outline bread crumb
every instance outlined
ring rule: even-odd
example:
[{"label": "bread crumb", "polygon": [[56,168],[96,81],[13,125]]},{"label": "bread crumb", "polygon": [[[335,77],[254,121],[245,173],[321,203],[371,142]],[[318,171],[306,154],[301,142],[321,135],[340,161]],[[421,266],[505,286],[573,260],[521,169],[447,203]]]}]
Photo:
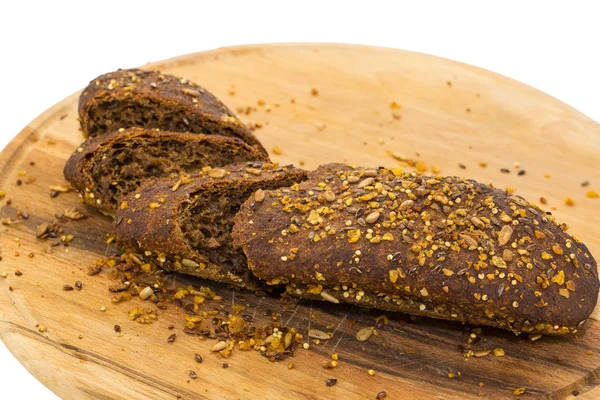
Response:
[{"label": "bread crumb", "polygon": [[273,153],[277,155],[281,155],[282,153],[282,151],[280,147],[276,146],[272,149]]}]

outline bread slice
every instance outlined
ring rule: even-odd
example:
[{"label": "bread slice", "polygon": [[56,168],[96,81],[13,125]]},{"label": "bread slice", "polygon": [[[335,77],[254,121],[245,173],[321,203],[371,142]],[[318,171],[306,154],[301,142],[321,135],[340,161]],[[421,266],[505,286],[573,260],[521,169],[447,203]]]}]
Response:
[{"label": "bread slice", "polygon": [[154,71],[147,71],[139,69],[124,69],[102,75],[91,81],[80,96],[79,103],[79,113],[81,128],[85,137],[93,137],[123,128],[134,126],[153,128],[175,132],[186,132],[218,135],[238,138],[251,145],[258,147],[264,154],[268,154],[258,140],[238,118],[226,106],[207,90],[186,79]]},{"label": "bread slice", "polygon": [[146,181],[166,177],[176,177],[182,174],[189,174],[208,166],[216,167],[246,161],[268,161],[268,157],[257,149],[235,138],[210,135],[168,132],[141,128],[127,128],[86,140],[72,155],[67,162],[64,169],[65,178],[76,188],[85,203],[108,215],[113,215],[120,203],[120,199],[134,190]]},{"label": "bread slice", "polygon": [[116,212],[115,227],[119,241],[125,245],[145,252],[150,251],[164,269],[252,288],[256,281],[248,270],[246,259],[242,251],[232,247],[231,234],[233,218],[239,207],[248,197],[258,190],[267,190],[290,186],[306,178],[306,172],[290,166],[282,167],[273,164],[245,163],[223,168],[215,168],[202,172],[198,177],[174,186],[174,180],[164,180],[156,182],[149,182],[134,194],[125,199],[125,205]]},{"label": "bread slice", "polygon": [[234,221],[234,245],[242,246],[252,272],[272,285],[286,284],[290,294],[306,298],[350,303],[362,306],[503,328],[518,332],[553,334],[573,333],[590,316],[597,302],[599,285],[596,262],[585,245],[567,233],[566,225],[557,223],[552,216],[522,198],[470,180],[454,177],[428,177],[393,169],[378,168],[372,169],[354,168],[341,164],[328,164],[311,173],[308,180],[289,190],[276,189],[264,192],[264,201],[258,203],[252,196],[242,206]]}]

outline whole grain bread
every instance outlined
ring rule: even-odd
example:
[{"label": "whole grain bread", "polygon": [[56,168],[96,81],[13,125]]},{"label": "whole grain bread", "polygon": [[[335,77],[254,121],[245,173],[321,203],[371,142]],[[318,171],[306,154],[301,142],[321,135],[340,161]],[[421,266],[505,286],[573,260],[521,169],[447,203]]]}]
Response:
[{"label": "whole grain bread", "polygon": [[124,205],[117,211],[114,222],[119,242],[129,247],[153,254],[162,268],[243,287],[253,287],[257,281],[248,270],[246,260],[242,250],[232,248],[231,232],[234,216],[241,204],[256,191],[290,186],[306,178],[306,172],[290,166],[282,167],[272,164],[253,162],[220,168],[204,169],[198,176],[175,185],[173,179],[149,182],[124,200]]},{"label": "whole grain bread", "polygon": [[258,140],[240,120],[226,106],[207,90],[186,79],[154,71],[147,71],[139,69],[124,69],[102,75],[91,81],[79,98],[79,115],[81,127],[85,137],[93,137],[112,131],[133,126],[160,129],[175,132],[186,132],[218,135],[238,138],[249,144],[258,148],[265,154],[267,153]]},{"label": "whole grain bread", "polygon": [[254,146],[251,146],[236,138],[211,135],[169,132],[142,128],[122,129],[88,139],[71,155],[64,168],[64,176],[77,190],[83,202],[108,215],[113,215],[120,203],[121,199],[146,181],[166,177],[177,177],[183,174],[190,174],[208,166],[219,167],[225,165],[247,161],[268,161],[268,157]]},{"label": "whole grain bread", "polygon": [[521,332],[552,334],[573,333],[590,316],[597,302],[599,284],[596,262],[584,244],[566,233],[566,225],[557,223],[552,216],[522,198],[470,180],[454,177],[429,177],[404,172],[397,168],[355,168],[340,164],[328,164],[311,173],[308,180],[293,188],[265,191],[260,202],[252,196],[244,203],[234,220],[234,246],[242,246],[252,273],[272,285],[285,284],[290,294],[306,298],[356,304],[362,306],[490,326]]}]

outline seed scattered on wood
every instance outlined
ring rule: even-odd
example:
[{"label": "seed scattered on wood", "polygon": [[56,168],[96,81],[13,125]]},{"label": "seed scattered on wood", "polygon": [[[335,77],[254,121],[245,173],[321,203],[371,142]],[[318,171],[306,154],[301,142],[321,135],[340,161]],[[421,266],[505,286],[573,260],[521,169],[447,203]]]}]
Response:
[{"label": "seed scattered on wood", "polygon": [[326,386],[330,387],[336,385],[337,383],[337,379],[333,378],[328,378],[330,379],[327,379],[325,383],[326,383]]},{"label": "seed scattered on wood", "polygon": [[540,334],[532,334],[528,336],[531,341],[535,341],[541,338],[543,336]]},{"label": "seed scattered on wood", "polygon": [[519,170],[518,172],[518,176],[522,176],[526,174],[526,171],[524,170]]},{"label": "seed scattered on wood", "polygon": [[328,332],[326,332],[316,329],[309,329],[308,334],[309,337],[311,338],[323,340],[327,340],[332,338],[332,334]]},{"label": "seed scattered on wood", "polygon": [[168,343],[173,343],[176,339],[176,334],[173,334],[169,336],[167,340]]},{"label": "seed scattered on wood", "polygon": [[75,284],[75,289],[77,290],[81,290],[83,286],[83,283],[80,281],[76,281]]},{"label": "seed scattered on wood", "polygon": [[213,352],[217,352],[222,350],[226,348],[227,347],[227,343],[224,341],[220,341],[211,347],[211,351]]},{"label": "seed scattered on wood", "polygon": [[71,191],[71,187],[66,185],[52,185],[49,187],[51,191],[54,191],[64,193],[69,192]]},{"label": "seed scattered on wood", "polygon": [[356,335],[356,339],[361,342],[367,341],[372,335],[374,332],[375,327],[373,326],[369,326],[371,327],[365,327],[358,331]]},{"label": "seed scattered on wood", "polygon": [[506,168],[503,168],[499,170],[503,173],[510,173],[510,170]]},{"label": "seed scattered on wood", "polygon": [[481,350],[473,352],[473,356],[477,358],[479,358],[487,356],[492,352],[489,350]]},{"label": "seed scattered on wood", "polygon": [[36,238],[42,238],[46,236],[47,236],[49,226],[47,223],[43,223],[39,225],[36,230]]},{"label": "seed scattered on wood", "polygon": [[540,197],[540,203],[546,205],[547,203],[547,199],[543,197]]},{"label": "seed scattered on wood", "polygon": [[521,387],[516,389],[515,389],[513,393],[515,396],[519,396],[525,393],[526,389],[527,388]]},{"label": "seed scattered on wood", "polygon": [[494,356],[499,357],[501,357],[505,355],[505,353],[503,349],[501,348],[495,348],[493,351]]},{"label": "seed scattered on wood", "polygon": [[78,220],[82,219],[86,216],[76,208],[72,207],[64,211],[63,215],[67,218],[74,220]]},{"label": "seed scattered on wood", "polygon": [[147,300],[153,293],[154,295],[154,291],[150,286],[146,286],[139,294],[139,297],[143,300]]},{"label": "seed scattered on wood", "polygon": [[387,397],[387,393],[384,391],[382,391],[378,393],[376,397],[376,400],[381,400]]},{"label": "seed scattered on wood", "polygon": [[465,165],[461,163],[458,164],[459,168],[464,169],[468,168],[465,166],[467,165]]},{"label": "seed scattered on wood", "polygon": [[190,369],[189,374],[190,378],[193,379],[197,379],[198,376],[197,375],[195,371],[191,370]]},{"label": "seed scattered on wood", "polygon": [[227,363],[223,363],[222,366],[222,368],[227,369],[229,366],[229,364]]},{"label": "seed scattered on wood", "polygon": [[194,358],[197,363],[202,363],[203,361],[203,360],[202,356],[196,353],[195,352]]},{"label": "seed scattered on wood", "polygon": [[15,270],[15,275],[17,276],[21,276],[24,274],[19,270]]},{"label": "seed scattered on wood", "polygon": [[373,369],[369,369],[371,370],[368,370],[368,374],[371,376],[374,376],[375,375],[375,371]]},{"label": "seed scattered on wood", "polygon": [[73,291],[74,289],[74,287],[70,285],[66,284],[64,285],[63,286],[63,290],[66,291]]},{"label": "seed scattered on wood", "polygon": [[255,193],[254,196],[254,198],[256,202],[260,202],[264,201],[265,197],[265,193],[262,189],[258,189]]},{"label": "seed scattered on wood", "polygon": [[581,182],[581,186],[584,187],[590,186],[589,185],[589,181],[586,180],[586,181]]}]

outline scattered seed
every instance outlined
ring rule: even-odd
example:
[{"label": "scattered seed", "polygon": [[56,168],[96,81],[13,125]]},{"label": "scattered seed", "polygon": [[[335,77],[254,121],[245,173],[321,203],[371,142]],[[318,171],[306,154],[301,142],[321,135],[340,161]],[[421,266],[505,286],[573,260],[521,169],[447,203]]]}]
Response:
[{"label": "scattered seed", "polygon": [[193,379],[197,379],[198,377],[195,371],[191,370],[190,369],[189,374],[190,378]]},{"label": "scattered seed", "polygon": [[564,199],[566,205],[569,206],[573,206],[575,205],[575,201],[571,198],[569,197],[565,197],[565,201]]},{"label": "scattered seed", "polygon": [[526,174],[526,171],[524,170],[519,170],[518,172],[518,176],[522,176]]},{"label": "scattered seed", "polygon": [[176,334],[173,334],[169,336],[167,340],[168,343],[173,343],[176,339]]},{"label": "scattered seed", "polygon": [[590,186],[589,185],[589,181],[586,180],[586,181],[581,182],[581,186],[584,187]]},{"label": "scattered seed", "polygon": [[375,371],[373,369],[369,369],[371,370],[368,370],[368,374],[371,376],[374,376],[375,375]]},{"label": "scattered seed", "polygon": [[543,336],[540,334],[532,334],[528,336],[531,341],[535,341],[541,338]]},{"label": "scattered seed", "polygon": [[81,290],[83,286],[83,283],[80,281],[76,281],[75,284],[75,289],[77,290]]},{"label": "scattered seed", "polygon": [[[461,163],[458,164],[459,168],[464,169],[468,168],[465,166],[467,165],[465,165]],[[467,110],[469,110],[468,108]]]},{"label": "scattered seed", "polygon": [[42,223],[37,227],[36,234],[36,238],[42,238],[46,236],[48,232],[49,225],[46,223]]},{"label": "scattered seed", "polygon": [[203,360],[202,356],[196,353],[194,356],[195,361],[198,363],[202,363],[203,361]]},{"label": "scattered seed", "polygon": [[211,351],[213,352],[217,352],[222,350],[226,348],[227,347],[227,343],[224,341],[220,341],[211,347]]},{"label": "scattered seed", "polygon": [[121,326],[119,325],[114,325],[114,331],[118,333],[121,332]]},{"label": "scattered seed", "polygon": [[229,367],[229,364],[227,363],[223,363],[222,365],[222,369],[223,368],[225,369]]},{"label": "scattered seed", "polygon": [[328,378],[330,379],[327,379],[325,383],[326,383],[326,386],[330,387],[336,385],[337,383],[337,379],[333,378]]},{"label": "scattered seed", "polygon": [[309,329],[308,333],[308,337],[316,339],[325,340],[331,339],[333,335],[331,333],[322,331],[317,329]]},{"label": "scattered seed", "polygon": [[513,393],[516,397],[517,396],[524,394],[526,390],[526,388],[522,387],[515,389]]},{"label": "scattered seed", "polygon": [[314,96],[318,96],[319,94],[318,90],[316,88],[312,88],[311,91],[311,95]]},{"label": "scattered seed", "polygon": [[85,215],[77,209],[73,207],[71,207],[64,211],[63,215],[68,218],[74,220],[78,220],[82,219],[86,216]]},{"label": "scattered seed", "polygon": [[15,275],[17,276],[21,276],[24,274],[19,270],[15,270]]},{"label": "scattered seed", "polygon": [[503,173],[510,173],[510,170],[506,168],[503,168],[499,170]]},{"label": "scattered seed", "polygon": [[147,286],[139,293],[139,297],[143,300],[146,300],[151,297],[150,296],[154,294],[154,290],[149,286]]},{"label": "scattered seed", "polygon": [[491,352],[490,350],[481,350],[473,352],[473,356],[477,358],[488,356]]},{"label": "scattered seed", "polygon": [[540,197],[540,203],[546,205],[547,203],[547,199],[543,197]]},{"label": "scattered seed", "polygon": [[365,327],[358,331],[356,335],[356,339],[361,342],[367,341],[372,335],[374,333],[375,327],[373,326],[369,326],[371,327]]},{"label": "scattered seed", "polygon": [[70,285],[66,284],[64,285],[63,286],[63,290],[66,291],[73,291],[74,289],[74,287]]},{"label": "scattered seed", "polygon": [[387,393],[384,391],[382,391],[378,393],[376,397],[376,400],[380,400],[385,398],[387,397]]},{"label": "scattered seed", "polygon": [[104,312],[105,310],[106,312],[106,307],[105,306],[101,306],[100,309],[100,311]]},{"label": "scattered seed", "polygon": [[505,353],[503,349],[501,348],[495,348],[493,351],[494,356],[499,357],[501,357],[505,355]]}]

